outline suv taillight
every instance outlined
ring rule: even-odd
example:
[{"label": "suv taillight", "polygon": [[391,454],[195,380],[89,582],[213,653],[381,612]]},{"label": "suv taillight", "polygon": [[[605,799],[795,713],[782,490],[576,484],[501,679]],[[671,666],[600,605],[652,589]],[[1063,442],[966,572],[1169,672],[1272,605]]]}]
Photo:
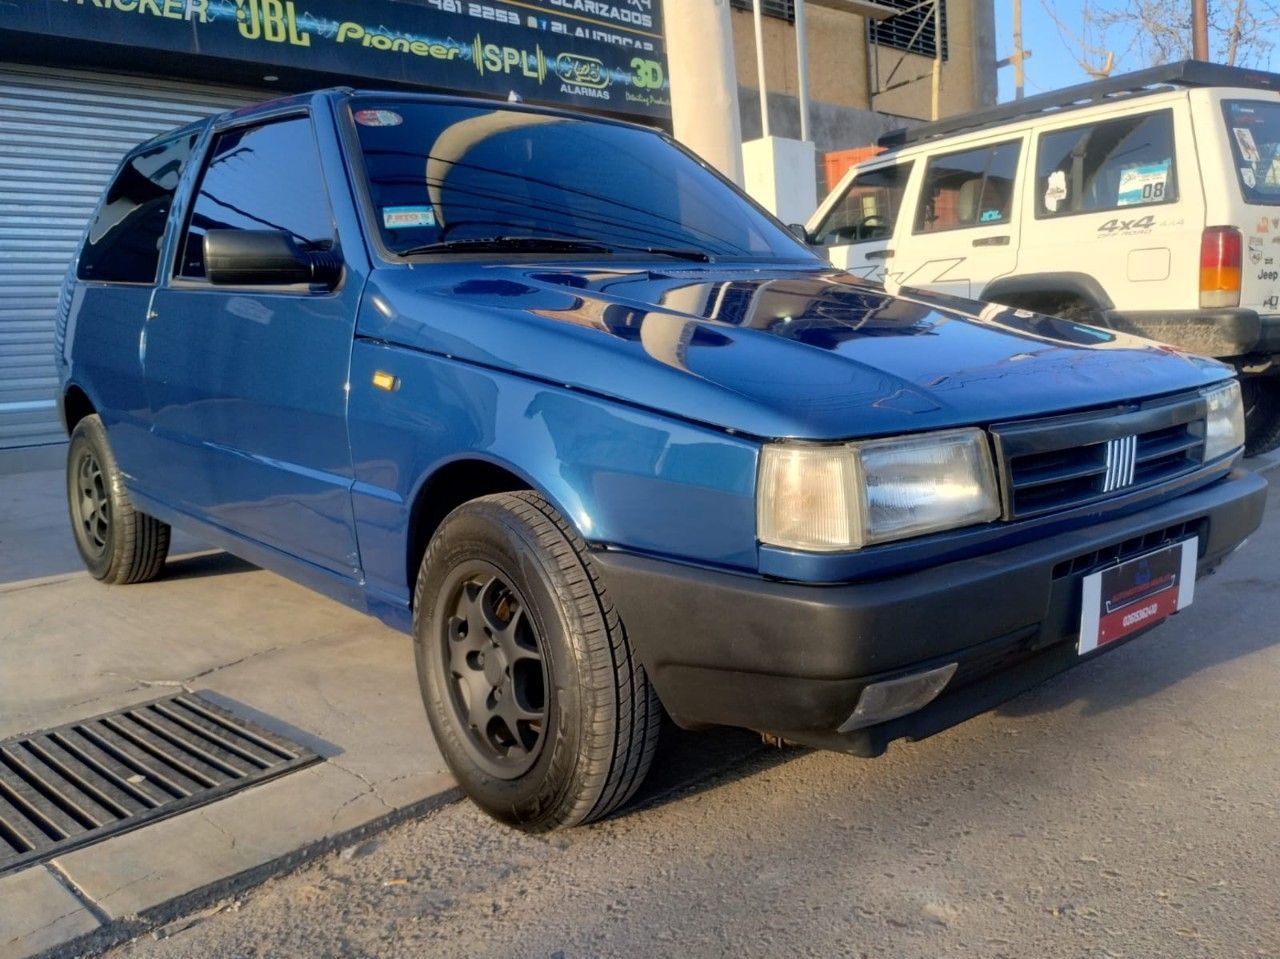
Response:
[{"label": "suv taillight", "polygon": [[1207,227],[1202,234],[1200,261],[1200,308],[1237,307],[1240,301],[1242,266],[1242,234],[1237,228],[1225,226]]}]

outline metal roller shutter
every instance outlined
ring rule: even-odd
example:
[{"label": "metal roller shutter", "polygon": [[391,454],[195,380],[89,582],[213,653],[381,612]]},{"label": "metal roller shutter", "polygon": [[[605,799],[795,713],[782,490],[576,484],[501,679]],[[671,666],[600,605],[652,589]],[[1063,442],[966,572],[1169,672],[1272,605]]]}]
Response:
[{"label": "metal roller shutter", "polygon": [[206,115],[267,98],[271,93],[129,76],[0,64],[0,450],[64,441],[55,406],[56,378],[53,362],[54,313],[63,276],[99,196],[123,154],[137,143]]}]

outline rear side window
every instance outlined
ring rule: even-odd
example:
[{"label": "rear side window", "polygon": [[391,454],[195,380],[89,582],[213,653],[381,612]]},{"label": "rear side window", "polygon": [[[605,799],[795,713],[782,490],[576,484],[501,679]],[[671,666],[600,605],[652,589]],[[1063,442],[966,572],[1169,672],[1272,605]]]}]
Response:
[{"label": "rear side window", "polygon": [[1174,202],[1177,198],[1172,111],[1166,110],[1147,114],[1123,117],[1043,134],[1038,143],[1035,196],[1039,218]]},{"label": "rear side window", "polygon": [[296,117],[251,127],[237,128],[220,134],[215,140],[195,196],[182,244],[178,274],[185,279],[202,279],[205,275],[203,237],[208,230],[277,230],[289,233],[305,249],[329,249],[334,243],[335,227],[310,118]]},{"label": "rear side window", "polygon": [[816,236],[819,243],[825,246],[835,246],[879,240],[892,236],[912,167],[911,161],[861,173],[857,175],[844,195],[831,211],[818,229]]},{"label": "rear side window", "polygon": [[79,259],[77,276],[82,280],[149,284],[155,282],[163,237],[175,190],[196,139],[196,134],[191,134],[149,145],[128,157],[110,186],[95,216]]},{"label": "rear side window", "polygon": [[1280,103],[1261,101],[1228,100],[1223,103],[1224,114],[1238,178],[1245,201],[1251,204],[1280,205]]},{"label": "rear side window", "polygon": [[915,227],[916,233],[930,233],[1003,223],[1009,220],[1013,198],[1013,189],[1020,150],[1020,141],[1012,141],[932,158],[927,166]]}]

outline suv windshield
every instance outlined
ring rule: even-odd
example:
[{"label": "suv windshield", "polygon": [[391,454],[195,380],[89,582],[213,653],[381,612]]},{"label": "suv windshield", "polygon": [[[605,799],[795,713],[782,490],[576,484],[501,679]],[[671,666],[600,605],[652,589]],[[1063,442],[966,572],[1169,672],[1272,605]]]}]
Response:
[{"label": "suv windshield", "polygon": [[435,252],[465,253],[496,249],[578,255],[607,251],[667,254],[690,259],[788,259],[818,262],[810,251],[688,154],[657,133],[615,124],[509,108],[381,98],[356,98],[351,103],[352,118],[363,154],[373,212],[385,247],[394,253]]},{"label": "suv windshield", "polygon": [[1280,205],[1280,156],[1276,155],[1280,147],[1280,103],[1248,100],[1227,100],[1222,104],[1238,176],[1244,199],[1251,204]]}]

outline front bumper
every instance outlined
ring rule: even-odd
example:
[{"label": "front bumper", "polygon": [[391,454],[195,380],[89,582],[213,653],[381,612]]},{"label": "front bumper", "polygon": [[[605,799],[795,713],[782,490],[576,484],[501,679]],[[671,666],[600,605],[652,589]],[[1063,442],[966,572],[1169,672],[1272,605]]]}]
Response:
[{"label": "front bumper", "polygon": [[[679,725],[737,725],[811,745],[874,756],[895,738],[923,738],[988,709],[1082,660],[1075,652],[1083,576],[1117,561],[1194,535],[1199,537],[1198,576],[1210,572],[1261,523],[1267,484],[1260,476],[1237,469],[1212,485],[1133,514],[974,558],[878,579],[838,585],[806,585],[713,571],[616,551],[600,550],[592,556],[665,707]],[[915,713],[867,728],[839,733],[867,685],[958,662],[956,673],[937,700]]]},{"label": "front bumper", "polygon": [[1203,355],[1223,358],[1280,352],[1280,316],[1261,315],[1254,310],[1241,308],[1171,311],[1108,311],[1104,313],[1105,322],[1115,329],[1173,345]]}]

